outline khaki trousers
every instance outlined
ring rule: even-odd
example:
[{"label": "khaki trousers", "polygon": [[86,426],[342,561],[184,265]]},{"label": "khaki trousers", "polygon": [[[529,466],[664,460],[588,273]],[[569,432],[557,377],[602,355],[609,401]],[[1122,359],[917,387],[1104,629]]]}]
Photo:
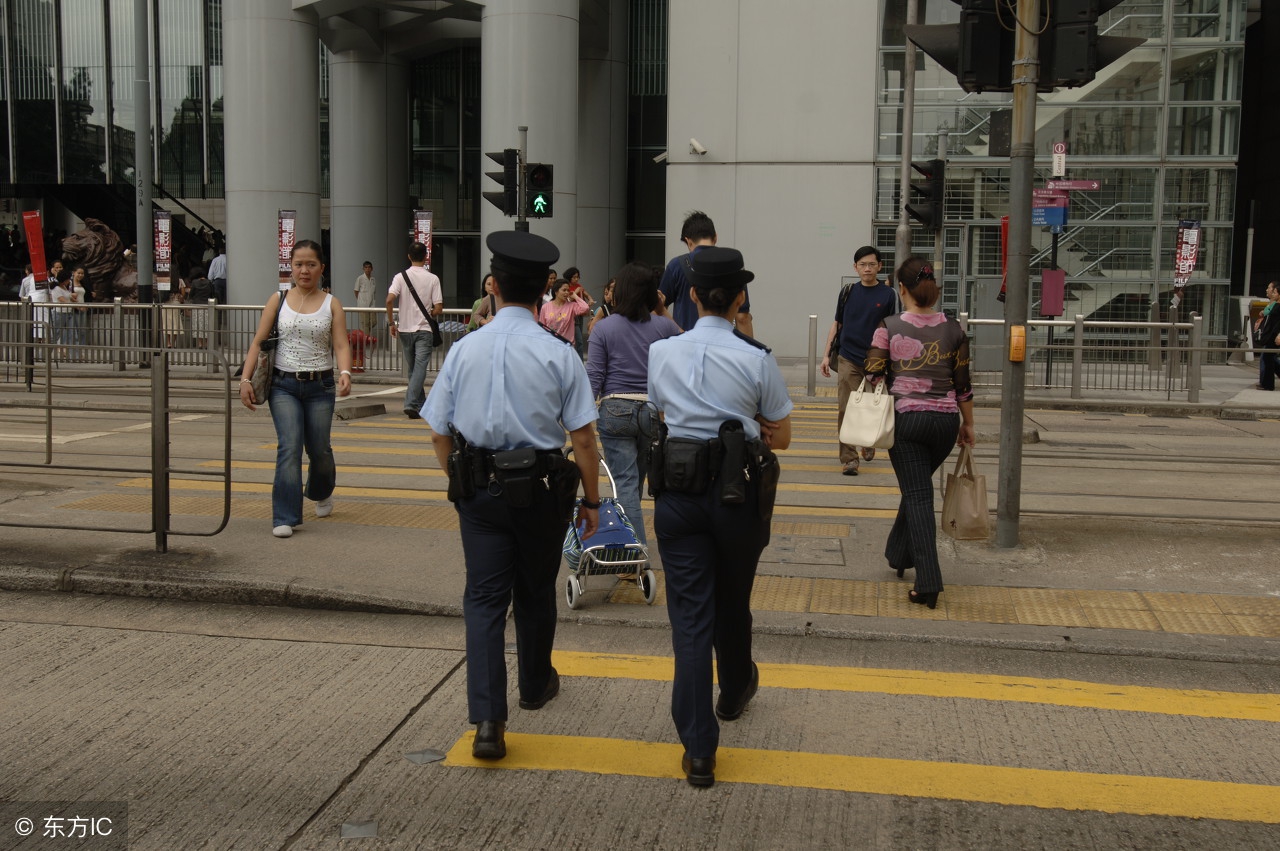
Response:
[{"label": "khaki trousers", "polygon": [[[838,376],[838,429],[842,424],[847,403],[850,395],[860,384],[864,375],[862,366],[839,355],[837,372]],[[861,447],[839,443],[839,461],[843,465],[851,461],[858,460]]]}]

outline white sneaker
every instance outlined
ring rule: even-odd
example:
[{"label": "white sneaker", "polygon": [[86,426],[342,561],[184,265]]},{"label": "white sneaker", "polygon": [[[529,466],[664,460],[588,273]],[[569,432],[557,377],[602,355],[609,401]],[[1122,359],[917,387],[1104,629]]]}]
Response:
[{"label": "white sneaker", "polygon": [[293,533],[293,528],[288,525],[281,525],[273,528],[272,532],[275,537],[282,538],[289,538]]},{"label": "white sneaker", "polygon": [[330,497],[316,503],[316,515],[321,518],[329,516],[333,510],[333,499]]}]

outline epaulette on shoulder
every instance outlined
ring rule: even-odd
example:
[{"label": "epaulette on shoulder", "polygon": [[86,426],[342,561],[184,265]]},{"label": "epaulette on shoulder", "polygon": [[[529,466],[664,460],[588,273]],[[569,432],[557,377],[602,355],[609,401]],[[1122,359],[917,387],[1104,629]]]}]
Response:
[{"label": "epaulette on shoulder", "polygon": [[753,346],[763,350],[767,353],[771,353],[771,349],[763,343],[743,333],[735,327],[733,332],[736,337]]},{"label": "epaulette on shoulder", "polygon": [[564,344],[569,346],[573,346],[572,342],[552,329],[539,323],[539,327],[541,327],[548,333]]}]

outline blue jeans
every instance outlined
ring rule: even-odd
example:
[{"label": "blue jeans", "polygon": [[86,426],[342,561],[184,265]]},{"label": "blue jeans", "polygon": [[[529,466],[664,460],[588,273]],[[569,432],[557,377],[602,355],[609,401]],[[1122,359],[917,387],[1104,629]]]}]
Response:
[{"label": "blue jeans", "polygon": [[300,381],[288,374],[273,377],[269,403],[278,443],[275,475],[272,492],[273,526],[295,526],[301,524],[304,492],[301,471],[302,452],[304,447],[309,461],[305,493],[306,498],[317,501],[325,499],[333,494],[336,482],[336,468],[331,446],[330,436],[336,396],[333,376],[314,381]]},{"label": "blue jeans", "polygon": [[647,474],[650,444],[657,431],[657,424],[653,406],[646,402],[622,399],[604,399],[599,403],[597,428],[606,464],[615,482],[617,500],[635,528],[638,540],[643,544],[647,542],[640,502],[643,484]]},{"label": "blue jeans", "polygon": [[408,386],[403,410],[417,414],[425,403],[425,393],[424,386],[432,352],[432,333],[430,329],[414,332],[398,332],[408,377]]}]

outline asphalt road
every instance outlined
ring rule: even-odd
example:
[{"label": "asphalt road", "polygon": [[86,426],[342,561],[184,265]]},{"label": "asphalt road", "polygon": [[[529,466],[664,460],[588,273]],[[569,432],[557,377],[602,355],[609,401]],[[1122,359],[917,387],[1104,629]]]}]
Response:
[{"label": "asphalt road", "polygon": [[[669,717],[670,641],[665,630],[563,625],[557,643],[563,694],[536,714],[513,708],[506,761],[482,767],[468,757],[461,620],[0,592],[0,761],[0,801],[78,801],[85,815],[99,802],[128,801],[129,847],[137,849],[488,848],[658,848],[1273,849],[1280,819],[1280,714],[1274,667],[771,635],[756,639],[763,686],[741,721],[724,725],[717,786],[707,791],[688,787],[679,773],[679,749]],[[0,825],[0,848],[71,848],[53,841],[19,843],[9,823]],[[407,756],[428,749],[449,756],[419,765]],[[341,839],[344,829],[377,833],[372,839]],[[25,814],[40,823],[41,804]]]}]

